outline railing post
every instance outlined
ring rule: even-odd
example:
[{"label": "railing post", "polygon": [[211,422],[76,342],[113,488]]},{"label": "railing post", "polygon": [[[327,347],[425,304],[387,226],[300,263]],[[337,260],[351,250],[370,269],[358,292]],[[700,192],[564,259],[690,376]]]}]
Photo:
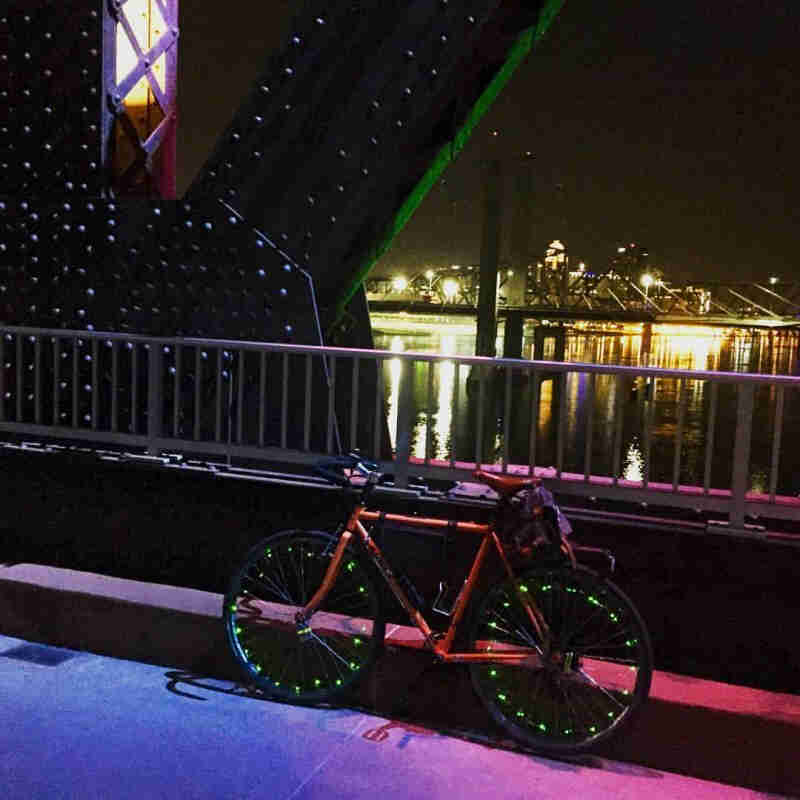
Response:
[{"label": "railing post", "polygon": [[0,422],[5,421],[5,366],[4,343],[4,332],[0,330]]},{"label": "railing post", "polygon": [[402,360],[401,365],[399,385],[397,395],[397,420],[395,466],[395,486],[405,489],[408,485],[409,462],[411,450],[412,428],[413,382],[413,362]]},{"label": "railing post", "polygon": [[737,410],[737,417],[734,445],[731,491],[731,507],[729,517],[729,525],[732,530],[745,530],[745,506],[746,496],[749,486],[749,473],[752,425],[754,401],[754,386],[748,383],[738,385]]},{"label": "railing post", "polygon": [[163,420],[163,389],[162,380],[163,374],[162,367],[163,359],[162,346],[160,342],[151,341],[148,352],[148,410],[147,433],[149,441],[147,453],[152,456],[157,456],[161,453],[154,441],[162,436]]}]

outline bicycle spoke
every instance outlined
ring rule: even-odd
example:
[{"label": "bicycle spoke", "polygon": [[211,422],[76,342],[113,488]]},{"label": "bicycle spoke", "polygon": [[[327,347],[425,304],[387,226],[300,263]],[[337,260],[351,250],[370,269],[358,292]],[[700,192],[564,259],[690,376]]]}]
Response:
[{"label": "bicycle spoke", "polygon": [[305,573],[305,547],[301,546],[299,547],[300,554],[300,575],[301,595],[302,605],[305,606],[308,600]]},{"label": "bicycle spoke", "polygon": [[583,721],[584,715],[581,711],[576,696],[572,694],[572,700],[569,699],[571,694],[569,685],[562,684],[561,688],[570,710],[573,724],[572,728],[568,729],[572,733],[576,733],[579,731],[584,734],[588,732],[588,726],[584,725]]},{"label": "bicycle spoke", "polygon": [[580,627],[570,632],[568,635],[562,632],[562,637],[564,641],[569,641],[585,628],[588,623],[599,617],[602,612],[598,609],[599,610],[594,610],[590,616],[584,620]]},{"label": "bicycle spoke", "polygon": [[296,649],[299,657],[300,669],[300,677],[298,685],[302,686],[306,684],[306,661],[305,657],[306,652],[306,648],[299,643]]},{"label": "bicycle spoke", "polygon": [[341,601],[353,598],[354,601],[352,605],[353,610],[366,607],[368,604],[364,599],[363,593],[356,590],[347,594],[338,594],[334,596],[329,596],[329,604],[336,604],[338,608],[341,602]]},{"label": "bicycle spoke", "polygon": [[568,714],[571,721],[571,726],[569,723],[565,728],[561,727],[560,732],[565,735],[569,735],[576,724],[577,720],[577,716],[574,707],[569,698],[569,694],[563,684],[560,684],[559,687],[563,695]]},{"label": "bicycle spoke", "polygon": [[[518,667],[499,662],[470,669],[475,687],[495,719],[517,738],[546,753],[577,753],[614,734],[646,697],[652,669],[647,634],[630,603],[614,585],[585,569],[566,566],[562,568],[533,569],[521,578],[511,580],[489,593],[471,639],[475,643],[491,636],[513,645],[537,646],[530,620],[520,620],[526,596],[540,612],[552,636],[538,669],[526,662]],[[508,600],[519,592],[526,593],[515,603]]]},{"label": "bicycle spoke", "polygon": [[586,715],[593,724],[588,727],[587,731],[591,733],[596,733],[599,723],[604,721],[597,714],[595,710],[584,694],[577,690],[576,686],[576,690],[573,695],[576,704],[581,706],[588,711]]},{"label": "bicycle spoke", "polygon": [[[337,661],[340,658],[317,634],[311,633],[311,648],[316,656],[321,669],[320,678],[315,678],[313,683],[314,688],[318,688],[335,684],[335,678],[331,680],[331,674],[338,675],[340,681],[343,674]],[[331,658],[332,654],[336,658]]]},{"label": "bicycle spoke", "polygon": [[313,683],[315,687],[319,687],[323,685],[328,685],[329,681],[327,680],[328,674],[328,669],[326,665],[325,660],[323,657],[323,651],[312,642],[311,648],[319,665],[319,677],[315,678]]},{"label": "bicycle spoke", "polygon": [[[521,643],[530,645],[532,647],[537,647],[537,643],[523,630],[520,630],[514,623],[507,620],[496,610],[493,616],[509,627],[505,629],[492,620],[488,625],[493,631],[498,630],[507,634],[510,638],[515,639]],[[514,632],[508,629],[509,628],[514,628]]]},{"label": "bicycle spoke", "polygon": [[289,584],[283,565],[282,560],[280,557],[280,550],[276,549],[273,554],[284,585],[286,587],[287,595],[291,597],[291,593],[289,589]]},{"label": "bicycle spoke", "polygon": [[[531,627],[533,623],[529,615],[529,609],[525,608],[523,601],[514,596],[508,607],[508,613],[512,614],[514,625],[519,629],[527,632],[526,636],[534,647],[539,635],[535,627]],[[536,615],[538,612],[534,609],[532,614]],[[531,597],[531,602],[535,605]],[[504,602],[504,608],[506,607]]]},{"label": "bicycle spoke", "polygon": [[585,678],[590,681],[592,685],[593,685],[618,707],[623,709],[626,708],[626,704],[621,703],[609,692],[602,686],[590,675],[583,669],[579,669],[578,672]]},{"label": "bicycle spoke", "polygon": [[332,648],[328,643],[316,634],[312,632],[311,636],[315,640],[328,652],[333,656],[335,660],[340,662],[349,668],[350,662],[342,657],[335,651]]},{"label": "bicycle spoke", "polygon": [[622,630],[612,634],[604,639],[587,645],[576,645],[575,649],[579,649],[582,653],[587,651],[605,648],[615,649],[628,648],[635,645],[626,643],[634,640],[629,638],[620,644],[611,644],[614,640],[624,636],[633,636],[635,639],[635,630],[631,627],[627,627]]},{"label": "bicycle spoke", "polygon": [[555,594],[552,590],[552,576],[548,574],[548,585],[550,588],[550,590],[543,590],[547,598],[549,611],[545,618],[550,620],[554,622],[554,610],[553,608],[554,602],[553,598]]},{"label": "bicycle spoke", "polygon": [[[292,662],[292,656],[297,654],[297,650],[293,649],[290,653],[290,658],[286,660],[276,682],[279,685],[283,683],[287,678],[286,674],[289,666]],[[299,654],[297,657],[299,658]]]},{"label": "bicycle spoke", "polygon": [[287,591],[282,589],[273,583],[272,579],[265,579],[263,576],[259,578],[255,578],[248,574],[243,577],[243,581],[246,581],[250,584],[263,587],[264,593],[268,596],[271,594],[279,597],[283,599],[289,604],[293,604],[292,600]]},{"label": "bicycle spoke", "polygon": [[[297,532],[277,535],[254,549],[251,559],[239,572],[239,582],[226,597],[224,611],[230,639],[234,645],[234,654],[256,684],[271,694],[297,701],[322,700],[348,687],[373,663],[384,634],[384,622],[378,618],[379,596],[372,581],[356,557],[346,559],[329,591],[323,596],[318,610],[302,627],[295,624],[295,611],[306,604],[320,586],[331,563],[330,553],[335,551],[336,540],[323,534]],[[239,585],[251,601],[239,600]]]},{"label": "bicycle spoke", "polygon": [[300,573],[297,566],[296,554],[296,549],[292,547],[287,547],[287,559],[292,570],[298,589],[299,604],[305,606],[305,590],[302,584]]}]

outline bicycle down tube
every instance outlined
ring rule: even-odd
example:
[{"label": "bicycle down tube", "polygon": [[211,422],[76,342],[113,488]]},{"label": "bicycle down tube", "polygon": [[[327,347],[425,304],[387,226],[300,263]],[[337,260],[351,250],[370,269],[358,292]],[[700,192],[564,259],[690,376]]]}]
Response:
[{"label": "bicycle down tube", "polygon": [[[360,520],[377,521],[381,516],[380,512],[369,511],[363,506],[356,506],[341,536],[320,587],[296,617],[297,624],[304,625],[322,604],[338,576],[347,547],[356,533],[367,550],[371,559],[412,621],[422,633],[427,646],[441,661],[454,663],[503,662],[514,664],[530,663],[542,654],[530,649],[507,648],[500,651],[487,648],[487,652],[450,653],[457,629],[462,619],[489,550],[493,544],[501,559],[508,575],[513,579],[513,571],[502,546],[492,526],[471,522],[454,522],[438,518],[411,517],[397,514],[384,514],[384,520],[417,527],[442,528],[455,526],[456,530],[483,536],[467,577],[454,606],[450,624],[443,639],[438,640],[422,614],[409,598],[397,580],[391,566]],[[519,597],[533,625],[544,643],[550,638],[548,626],[532,598],[523,594]]]}]

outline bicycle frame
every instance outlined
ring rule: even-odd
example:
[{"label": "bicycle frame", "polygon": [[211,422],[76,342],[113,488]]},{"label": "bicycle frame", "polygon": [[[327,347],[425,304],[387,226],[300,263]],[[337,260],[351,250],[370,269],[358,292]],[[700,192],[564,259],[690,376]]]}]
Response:
[{"label": "bicycle frame", "polygon": [[378,546],[370,536],[361,521],[377,521],[382,514],[374,511],[367,511],[365,505],[356,505],[343,532],[319,589],[297,616],[298,624],[306,623],[323,602],[339,573],[347,547],[355,535],[361,541],[374,564],[411,620],[423,635],[426,647],[441,661],[455,663],[493,663],[500,662],[516,664],[539,662],[549,656],[549,628],[531,596],[522,589],[518,595],[533,625],[544,644],[544,650],[506,647],[499,651],[488,646],[486,652],[452,652],[456,631],[463,617],[489,551],[494,546],[509,577],[514,578],[513,570],[493,525],[470,522],[451,522],[445,519],[413,517],[396,514],[384,514],[383,520],[415,527],[455,529],[460,532],[483,536],[482,540],[453,609],[450,624],[443,638],[437,638],[421,612],[413,603],[398,582],[391,567]]}]

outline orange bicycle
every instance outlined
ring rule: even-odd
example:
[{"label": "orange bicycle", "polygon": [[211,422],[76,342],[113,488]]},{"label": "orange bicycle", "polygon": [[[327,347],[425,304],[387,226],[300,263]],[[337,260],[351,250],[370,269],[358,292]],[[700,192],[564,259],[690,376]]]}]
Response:
[{"label": "orange bicycle", "polygon": [[[558,520],[564,519],[538,479],[477,472],[476,477],[496,491],[498,498],[493,522],[486,524],[383,513],[368,507],[381,478],[376,466],[354,454],[321,463],[315,471],[345,489],[352,501],[349,515],[334,535],[319,531],[293,530],[277,533],[254,546],[233,578],[224,600],[223,614],[231,650],[249,680],[270,697],[302,703],[325,702],[355,684],[373,665],[384,643],[386,599],[379,587],[382,578],[419,632],[423,647],[441,662],[468,665],[476,692],[494,719],[514,738],[537,751],[556,754],[578,753],[609,739],[625,726],[647,698],[652,674],[652,649],[642,618],[626,595],[607,578],[579,564]],[[451,620],[445,632],[435,632],[424,618],[415,592],[409,592],[366,528],[379,519],[408,526],[442,528],[481,538],[476,554],[449,614]],[[492,552],[498,557],[506,578],[488,589],[479,602],[471,602],[479,576]],[[468,608],[473,610],[467,627],[463,625]]]}]

